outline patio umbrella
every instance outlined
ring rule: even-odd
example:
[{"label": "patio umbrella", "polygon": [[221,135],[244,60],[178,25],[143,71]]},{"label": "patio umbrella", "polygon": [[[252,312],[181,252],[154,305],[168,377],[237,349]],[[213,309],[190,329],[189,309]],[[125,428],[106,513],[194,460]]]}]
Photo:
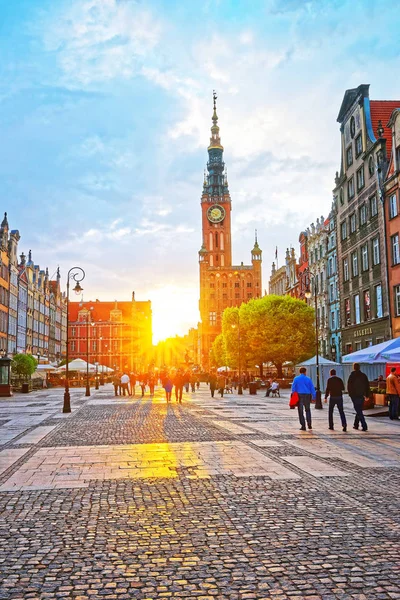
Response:
[{"label": "patio umbrella", "polygon": [[[397,362],[392,356],[400,355],[400,338],[395,338],[357,351],[347,355],[342,358],[342,363],[351,363],[355,362],[362,363],[367,363],[371,364],[376,363]],[[397,354],[393,353],[393,354],[389,359],[389,352],[397,350]]]},{"label": "patio umbrella", "polygon": [[53,365],[49,364],[40,364],[36,366],[36,371],[55,371],[56,369]]},{"label": "patio umbrella", "polygon": [[217,367],[217,372],[229,372],[231,369],[227,366],[222,366],[218,368]]},{"label": "patio umbrella", "polygon": [[[69,371],[86,372],[88,363],[84,360],[79,358],[71,361],[68,365]],[[97,370],[96,369],[95,365],[89,363],[89,372],[93,373]],[[57,370],[59,371],[65,371],[66,369],[66,365],[64,365]]]}]

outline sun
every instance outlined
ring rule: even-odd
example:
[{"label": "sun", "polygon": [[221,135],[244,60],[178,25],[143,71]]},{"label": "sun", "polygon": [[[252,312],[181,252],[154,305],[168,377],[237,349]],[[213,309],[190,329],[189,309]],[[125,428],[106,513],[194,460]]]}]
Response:
[{"label": "sun", "polygon": [[178,335],[185,335],[191,327],[196,327],[199,320],[198,303],[198,291],[197,287],[180,286],[171,284],[150,290],[148,294],[152,304],[153,342],[155,344],[164,339]]}]

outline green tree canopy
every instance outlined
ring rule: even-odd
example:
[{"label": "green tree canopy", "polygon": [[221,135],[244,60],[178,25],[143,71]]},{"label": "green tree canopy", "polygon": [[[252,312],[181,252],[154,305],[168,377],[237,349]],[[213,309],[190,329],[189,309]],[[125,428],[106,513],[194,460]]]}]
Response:
[{"label": "green tree canopy", "polygon": [[240,339],[241,369],[245,369],[246,365],[259,365],[261,374],[263,363],[273,362],[281,376],[283,363],[288,361],[296,363],[308,358],[313,354],[314,346],[314,310],[303,301],[295,299],[289,296],[280,296],[271,295],[252,300],[243,304],[239,307],[228,308],[223,312],[222,331],[226,350],[227,366],[238,368],[239,342],[239,324],[240,326]]},{"label": "green tree canopy", "polygon": [[214,367],[218,367],[227,365],[227,358],[226,354],[225,341],[222,333],[217,336],[212,345],[211,350],[211,362]]},{"label": "green tree canopy", "polygon": [[32,355],[26,354],[16,354],[13,358],[11,365],[12,374],[19,376],[31,376],[34,372],[38,364],[36,359]]}]

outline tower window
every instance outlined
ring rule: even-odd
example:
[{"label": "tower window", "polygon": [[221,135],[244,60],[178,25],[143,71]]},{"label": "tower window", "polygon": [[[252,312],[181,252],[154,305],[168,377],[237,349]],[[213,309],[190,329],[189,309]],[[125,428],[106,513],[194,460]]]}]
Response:
[{"label": "tower window", "polygon": [[215,233],[215,248],[218,248],[219,247],[218,242],[219,241],[218,238],[218,233]]},{"label": "tower window", "polygon": [[247,282],[247,288],[251,288],[252,286],[252,282]]}]

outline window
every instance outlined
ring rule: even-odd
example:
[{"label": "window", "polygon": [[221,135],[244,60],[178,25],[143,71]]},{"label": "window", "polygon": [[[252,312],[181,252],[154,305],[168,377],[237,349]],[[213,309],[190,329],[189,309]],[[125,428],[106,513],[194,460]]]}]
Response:
[{"label": "window", "polygon": [[74,337],[76,336],[76,328],[74,327],[72,327],[71,332],[71,336]]},{"label": "window", "polygon": [[347,222],[345,221],[341,223],[341,239],[344,240],[347,238]]},{"label": "window", "polygon": [[353,164],[353,152],[352,145],[347,149],[346,154],[347,169],[348,168]]},{"label": "window", "polygon": [[364,186],[365,185],[364,172],[364,166],[362,166],[357,172],[357,190],[361,190]]},{"label": "window", "polygon": [[235,282],[235,288],[239,288],[240,287],[240,283],[239,282]]},{"label": "window", "polygon": [[341,188],[339,194],[339,198],[341,206],[342,205],[344,204],[344,195],[343,188]]},{"label": "window", "polygon": [[331,329],[334,330],[336,329],[336,315],[335,311],[332,311],[331,314]]},{"label": "window", "polygon": [[348,298],[346,299],[345,300],[345,322],[346,326],[350,326],[351,324],[351,314],[350,299]]},{"label": "window", "polygon": [[222,285],[223,288],[227,288],[227,282],[223,282]]},{"label": "window", "polygon": [[370,294],[369,290],[365,290],[363,295],[364,297],[364,320],[367,321],[371,319],[371,311]]},{"label": "window", "polygon": [[380,264],[380,255],[379,242],[379,238],[374,238],[372,241],[372,245],[373,265],[375,266],[379,264]]},{"label": "window", "polygon": [[71,350],[73,353],[76,349],[76,343],[73,339],[73,341],[71,341]]},{"label": "window", "polygon": [[353,115],[350,120],[350,134],[352,139],[354,138],[355,132],[355,120]]},{"label": "window", "polygon": [[210,283],[210,288],[213,289],[215,288],[215,283]]},{"label": "window", "polygon": [[394,287],[394,302],[395,314],[396,316],[400,316],[400,285],[398,285]]},{"label": "window", "polygon": [[350,214],[350,234],[354,233],[356,230],[356,216],[354,212],[351,216]]},{"label": "window", "polygon": [[359,212],[359,218],[360,226],[362,226],[366,224],[367,220],[367,212],[366,205],[365,203],[360,207]]},{"label": "window", "polygon": [[391,236],[391,241],[392,261],[392,265],[396,265],[400,264],[400,257],[399,238],[399,234],[394,234],[396,235]]},{"label": "window", "polygon": [[361,249],[362,267],[362,271],[368,271],[369,267],[368,252],[368,247],[366,243]]},{"label": "window", "polygon": [[362,348],[362,343],[361,341],[357,341],[356,343],[355,341],[355,351],[361,350]]},{"label": "window", "polygon": [[238,292],[235,293],[235,297],[236,299],[240,298],[240,293]]},{"label": "window", "polygon": [[362,138],[361,133],[355,140],[355,147],[356,157],[358,157],[362,152]]},{"label": "window", "polygon": [[210,299],[213,300],[215,299],[215,293],[211,293],[210,295]]},{"label": "window", "polygon": [[348,258],[345,258],[343,261],[343,267],[344,281],[348,281],[349,279],[349,269]]},{"label": "window", "polygon": [[370,198],[370,212],[371,218],[377,215],[378,213],[377,199],[376,195],[375,195]]},{"label": "window", "polygon": [[355,193],[354,186],[354,177],[350,177],[352,178],[348,181],[348,198],[350,201],[353,197],[354,198]]},{"label": "window", "polygon": [[247,288],[251,288],[252,286],[252,282],[247,282]]},{"label": "window", "polygon": [[379,285],[375,286],[375,300],[376,314],[376,318],[380,318],[383,317],[383,313],[382,292],[382,287],[380,283]]},{"label": "window", "polygon": [[372,155],[369,159],[368,166],[368,170],[370,178],[371,177],[374,175],[375,169],[374,161]]},{"label": "window", "polygon": [[353,351],[352,348],[352,344],[350,343],[346,343],[345,348],[345,354],[348,354],[352,352]]},{"label": "window", "polygon": [[335,297],[335,288],[334,283],[330,283],[329,288],[329,298],[330,302],[334,301]]},{"label": "window", "polygon": [[394,194],[389,197],[389,218],[391,219],[397,216],[398,215],[397,202],[396,194]]},{"label": "window", "polygon": [[352,258],[352,273],[353,277],[358,276],[358,257],[357,252],[353,252],[351,256]]},{"label": "window", "polygon": [[214,311],[213,311],[209,313],[209,319],[211,327],[216,325],[217,317],[217,313]]},{"label": "window", "polygon": [[247,298],[250,299],[252,298],[252,293],[250,292],[247,293]]},{"label": "window", "polygon": [[355,323],[358,324],[359,324],[361,320],[360,315],[360,298],[359,294],[356,294],[354,297],[354,301],[355,319]]},{"label": "window", "polygon": [[223,293],[223,300],[227,300],[228,298],[228,297],[227,293]]}]

